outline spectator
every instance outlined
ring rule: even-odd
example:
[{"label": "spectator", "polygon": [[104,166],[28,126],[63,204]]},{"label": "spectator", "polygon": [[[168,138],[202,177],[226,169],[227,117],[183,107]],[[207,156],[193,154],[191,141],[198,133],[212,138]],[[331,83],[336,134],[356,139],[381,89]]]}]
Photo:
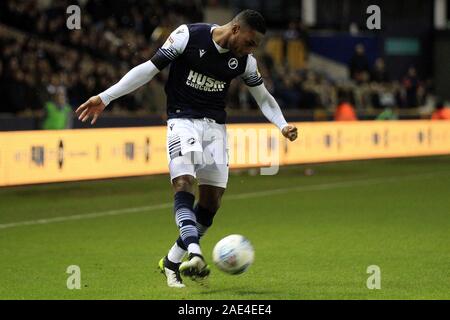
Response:
[{"label": "spectator", "polygon": [[405,91],[404,104],[404,106],[410,108],[414,108],[418,106],[418,95],[419,91],[420,83],[419,79],[417,75],[417,71],[415,67],[410,67],[408,70],[406,75],[403,80],[403,87]]},{"label": "spectator", "polygon": [[58,88],[53,96],[53,99],[49,101],[45,104],[45,111],[44,121],[42,127],[45,130],[58,130],[67,129],[72,127],[72,108],[67,102],[65,91],[63,88]]},{"label": "spectator", "polygon": [[281,105],[285,108],[298,108],[301,100],[300,93],[300,82],[296,79],[296,75],[292,72],[286,71],[283,77],[275,84],[276,90],[276,96],[280,101]]},{"label": "spectator", "polygon": [[396,114],[391,106],[386,106],[384,110],[376,117],[376,120],[397,120],[398,118],[397,114]]},{"label": "spectator", "polygon": [[[10,111],[16,114],[23,112],[26,108],[26,92],[27,90],[25,82],[25,74],[18,68],[14,73],[12,73],[8,84],[6,87],[7,97],[9,97],[5,100],[9,102],[9,111]],[[14,69],[15,67],[10,68]]]},{"label": "spectator", "polygon": [[443,102],[441,101],[439,101],[436,105],[435,111],[432,114],[431,119],[434,120],[450,120],[450,107],[445,106]]},{"label": "spectator", "polygon": [[[4,99],[6,95],[5,87],[6,89],[7,82],[4,76],[3,62],[2,62],[0,58],[0,97],[4,97],[2,98]],[[3,103],[7,103],[9,102],[4,100]],[[3,111],[1,108],[0,111]]]},{"label": "spectator", "polygon": [[337,121],[354,121],[358,120],[356,114],[354,106],[350,103],[349,93],[346,91],[340,90],[339,95],[339,102],[334,114],[334,120]]},{"label": "spectator", "polygon": [[368,60],[365,53],[365,48],[363,44],[357,44],[355,47],[355,52],[351,59],[350,64],[350,74],[351,78],[357,82],[358,84],[363,83],[368,81],[370,72]]},{"label": "spectator", "polygon": [[306,25],[301,22],[303,21],[297,21],[297,31],[298,37],[302,42],[304,46],[305,59],[308,60],[310,49],[310,40],[309,33],[308,29]]},{"label": "spectator", "polygon": [[337,121],[354,121],[358,120],[353,106],[349,103],[344,101],[337,106],[334,116],[334,120]]},{"label": "spectator", "polygon": [[283,37],[285,41],[296,40],[300,38],[299,30],[298,29],[298,25],[296,21],[294,20],[293,20],[289,22],[287,30],[283,32]]},{"label": "spectator", "polygon": [[306,70],[303,79],[301,78],[299,79],[298,84],[301,96],[299,97],[302,108],[309,109],[314,109],[318,107],[322,107],[320,91],[321,91],[321,77],[315,72],[311,70]]},{"label": "spectator", "polygon": [[378,83],[385,83],[390,81],[390,78],[388,73],[385,67],[385,63],[383,58],[377,58],[373,69],[371,73],[371,81]]}]

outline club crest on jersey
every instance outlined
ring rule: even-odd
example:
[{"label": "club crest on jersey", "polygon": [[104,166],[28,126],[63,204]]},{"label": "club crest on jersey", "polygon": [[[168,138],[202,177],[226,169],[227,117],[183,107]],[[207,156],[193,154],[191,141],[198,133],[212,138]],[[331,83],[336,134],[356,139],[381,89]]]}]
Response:
[{"label": "club crest on jersey", "polygon": [[199,50],[200,56],[201,59],[202,57],[206,52],[205,50],[201,49]]},{"label": "club crest on jersey", "polygon": [[229,68],[234,70],[235,69],[238,67],[238,60],[235,58],[231,58],[228,63]]},{"label": "club crest on jersey", "polygon": [[198,90],[210,92],[222,92],[225,88],[226,82],[217,80],[197,72],[190,70],[188,77],[186,81],[186,85]]}]

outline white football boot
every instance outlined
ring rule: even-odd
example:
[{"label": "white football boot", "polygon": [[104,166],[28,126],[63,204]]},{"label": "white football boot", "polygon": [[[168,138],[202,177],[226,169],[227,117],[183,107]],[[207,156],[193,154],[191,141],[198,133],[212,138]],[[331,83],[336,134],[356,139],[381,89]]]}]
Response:
[{"label": "white football boot", "polygon": [[187,261],[182,262],[179,268],[179,272],[184,276],[189,277],[193,280],[201,283],[206,280],[210,273],[210,267],[206,263],[202,255],[190,253]]},{"label": "white football boot", "polygon": [[166,256],[159,261],[159,265],[158,266],[161,273],[165,275],[167,281],[167,285],[170,287],[177,288],[184,288],[185,286],[180,275],[179,266],[180,268],[180,263],[174,263],[168,260],[167,256]]}]

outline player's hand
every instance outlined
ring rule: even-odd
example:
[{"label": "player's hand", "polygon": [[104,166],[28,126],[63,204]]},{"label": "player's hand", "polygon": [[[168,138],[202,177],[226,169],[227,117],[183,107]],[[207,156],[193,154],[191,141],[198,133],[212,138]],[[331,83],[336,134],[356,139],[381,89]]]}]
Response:
[{"label": "player's hand", "polygon": [[296,127],[292,125],[287,125],[289,126],[285,126],[282,130],[282,133],[284,137],[285,137],[291,141],[295,141],[297,139],[298,135],[298,131]]},{"label": "player's hand", "polygon": [[76,113],[78,117],[78,119],[83,122],[87,121],[92,115],[92,117],[91,125],[93,125],[106,106],[105,105],[102,101],[99,96],[94,96],[90,98],[87,101],[77,108]]}]

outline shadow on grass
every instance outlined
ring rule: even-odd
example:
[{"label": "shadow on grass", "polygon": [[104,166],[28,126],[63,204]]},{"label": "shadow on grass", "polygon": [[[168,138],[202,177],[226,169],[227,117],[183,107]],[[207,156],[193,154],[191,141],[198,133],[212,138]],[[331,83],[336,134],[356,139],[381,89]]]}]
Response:
[{"label": "shadow on grass", "polygon": [[231,287],[233,288],[212,289],[207,289],[197,293],[201,295],[222,294],[228,294],[236,296],[241,296],[241,297],[257,295],[265,296],[270,295],[277,295],[281,294],[279,292],[264,290],[246,290],[241,287]]}]

